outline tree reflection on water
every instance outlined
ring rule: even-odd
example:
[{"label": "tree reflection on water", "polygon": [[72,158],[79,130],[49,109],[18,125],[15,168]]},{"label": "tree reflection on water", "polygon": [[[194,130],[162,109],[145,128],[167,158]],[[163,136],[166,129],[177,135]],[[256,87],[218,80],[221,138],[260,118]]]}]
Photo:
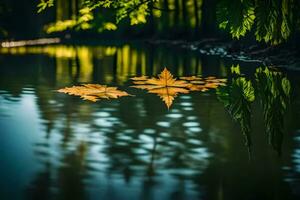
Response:
[{"label": "tree reflection on water", "polygon": [[[247,188],[256,185],[270,191],[278,184],[285,185],[273,197],[292,196],[287,185],[282,179],[282,170],[275,157],[270,158],[262,132],[267,132],[274,149],[278,152],[282,144],[277,142],[278,136],[285,134],[284,123],[278,123],[285,115],[290,96],[292,85],[285,74],[263,68],[247,71],[245,76],[238,74],[232,75],[226,63],[213,57],[202,57],[195,53],[182,51],[180,58],[175,50],[160,48],[120,45],[112,47],[79,47],[59,46],[32,48],[2,50],[3,66],[0,70],[0,88],[3,105],[17,104],[26,94],[32,97],[37,108],[37,119],[32,121],[32,127],[38,126],[40,131],[24,130],[24,134],[35,132],[32,147],[37,163],[41,168],[31,178],[31,182],[26,188],[26,195],[33,199],[51,199],[70,198],[74,199],[111,197],[112,199],[133,198],[151,199],[158,198],[215,198],[219,195],[230,198],[251,196],[253,191],[258,194],[260,190],[257,186],[251,191]],[[168,111],[159,98],[129,87],[129,77],[145,75],[153,76],[160,72],[164,66],[169,66],[172,73],[177,77],[194,75],[227,77],[231,80],[222,95],[232,98],[227,105],[239,103],[242,108],[232,116],[242,128],[243,136],[224,110],[223,102],[219,102],[213,90],[206,93],[192,93],[179,96]],[[55,92],[58,88],[88,82],[115,85],[131,94],[136,94],[135,98],[124,98],[113,101],[102,100],[98,103],[88,103],[72,97]],[[253,162],[249,163],[247,149],[242,146],[245,135],[250,146],[250,137],[253,142]],[[251,115],[264,112],[262,122],[250,123]],[[252,103],[252,98],[247,96],[245,90],[255,91],[256,102]],[[287,165],[292,159],[282,151],[282,162]],[[19,115],[26,118],[26,111],[18,111]],[[267,172],[259,167],[261,164],[269,168]],[[9,112],[15,113],[14,107],[9,107]],[[270,194],[262,193],[262,197],[270,197]],[[281,126],[275,131],[269,127]],[[1,111],[0,120],[6,118]],[[246,172],[236,176],[242,169]],[[247,185],[240,184],[247,179]],[[286,137],[287,143],[293,140]],[[279,110],[274,111],[275,104]],[[288,144],[286,151],[292,146]],[[239,102],[235,97],[242,98]],[[266,88],[264,82],[269,82]]]}]

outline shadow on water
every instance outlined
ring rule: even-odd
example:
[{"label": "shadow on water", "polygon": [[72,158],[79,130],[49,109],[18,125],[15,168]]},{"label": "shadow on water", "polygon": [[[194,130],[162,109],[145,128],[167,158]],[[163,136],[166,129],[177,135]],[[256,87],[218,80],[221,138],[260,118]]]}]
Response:
[{"label": "shadow on water", "polygon": [[[32,160],[24,163],[24,174],[30,178],[17,177],[20,185],[15,189],[15,197],[25,196],[31,199],[101,199],[105,198],[116,199],[254,199],[296,198],[297,194],[291,185],[299,186],[299,171],[296,170],[293,155],[300,156],[293,138],[290,133],[300,129],[296,121],[284,123],[285,119],[299,117],[299,94],[295,93],[297,82],[289,72],[284,73],[272,68],[259,67],[255,64],[240,63],[241,67],[231,61],[212,56],[202,56],[195,52],[164,47],[133,45],[118,45],[114,46],[54,46],[1,49],[0,88],[0,126],[4,129],[3,140],[10,141],[12,145],[6,147],[4,163],[14,163],[19,158]],[[144,75],[157,75],[166,66],[176,77],[194,75],[224,77],[228,78],[228,85],[206,93],[197,92],[178,96],[169,111],[158,97],[130,87],[129,77]],[[136,96],[126,97],[114,101],[102,100],[97,103],[86,102],[78,98],[58,93],[54,90],[63,87],[83,83],[97,83],[117,86]],[[16,169],[9,169],[6,164],[1,173],[16,173]],[[285,181],[286,173],[294,173],[292,182]],[[266,139],[281,157],[272,154]],[[21,143],[32,155],[14,146]],[[295,109],[288,109],[290,102]],[[12,153],[17,157],[7,158]],[[8,185],[5,190],[12,191]],[[232,119],[240,126],[233,124]],[[251,161],[247,156],[251,153]],[[11,133],[17,136],[11,138]],[[0,182],[5,184],[5,178]],[[17,121],[19,126],[14,126]]]}]

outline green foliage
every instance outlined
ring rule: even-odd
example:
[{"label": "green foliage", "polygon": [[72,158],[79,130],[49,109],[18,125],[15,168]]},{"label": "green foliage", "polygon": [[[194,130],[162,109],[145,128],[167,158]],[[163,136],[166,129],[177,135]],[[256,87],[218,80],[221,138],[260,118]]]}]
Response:
[{"label": "green foliage", "polygon": [[231,83],[227,86],[221,87],[217,89],[217,93],[218,99],[222,102],[229,113],[236,122],[238,122],[242,130],[242,132],[245,137],[246,145],[250,150],[251,142],[251,138],[250,134],[251,130],[251,104],[255,99],[255,95],[254,88],[250,80],[248,80],[244,77],[241,77],[239,66],[238,64],[236,67],[232,66],[231,69],[233,76]]},{"label": "green foliage", "polygon": [[114,6],[116,9],[117,7],[116,18],[117,23],[118,23],[125,18],[128,17],[130,18],[130,24],[133,25],[139,24],[142,23],[146,23],[146,17],[149,13],[148,12],[148,4],[152,1],[138,0],[133,0],[131,1],[120,1],[114,5]]},{"label": "green foliage", "polygon": [[[202,1],[210,1],[204,0],[199,2],[190,0],[180,2],[176,0],[81,0],[82,4],[74,6],[80,6],[79,12],[70,16],[50,25],[47,30],[48,33],[62,31],[69,29],[82,30],[93,28],[100,31],[109,30],[117,30],[120,22],[125,21],[132,25],[144,24],[148,20],[153,24],[153,16],[158,17],[163,16],[161,24],[156,28],[160,30],[161,26],[175,27],[182,24],[186,27],[196,23],[195,28],[199,28],[201,18],[200,14],[205,14],[203,5],[207,5]],[[285,41],[294,33],[299,30],[300,24],[300,0],[218,0],[216,14],[220,29],[225,29],[230,33],[233,38],[239,39],[249,33],[254,35],[257,41],[262,41],[274,45],[279,44]],[[38,7],[38,13],[49,7],[53,7],[55,0],[40,0]],[[168,14],[161,14],[162,11],[175,11]],[[165,20],[170,20],[170,24],[166,25]],[[201,20],[207,20],[203,15]],[[210,21],[201,23],[214,23]],[[215,13],[215,10],[210,11]]]},{"label": "green foliage", "polygon": [[49,33],[65,31],[65,30],[70,29],[76,26],[77,24],[78,23],[74,20],[66,20],[64,21],[57,21],[57,22],[46,27],[46,32]]},{"label": "green foliage", "polygon": [[39,13],[46,9],[46,8],[54,6],[54,0],[48,0],[44,1],[46,0],[41,0],[39,4],[37,5],[38,9],[38,13]]},{"label": "green foliage", "polygon": [[264,40],[265,42],[269,42],[273,44],[278,44],[288,39],[291,33],[291,17],[293,13],[291,9],[292,1],[288,0],[284,0],[280,1],[279,0],[271,1],[262,1],[256,0],[256,6],[257,24],[255,34],[257,40],[260,41]]},{"label": "green foliage", "polygon": [[251,30],[252,27],[254,23],[255,18],[253,1],[247,0],[230,0],[232,1],[226,0],[221,0],[218,6],[217,12],[217,16],[219,23],[219,28],[225,29],[228,28],[233,38],[238,38],[238,40],[241,36],[245,36],[246,33]]},{"label": "green foliage", "polygon": [[280,72],[276,71],[272,71],[266,67],[264,68],[258,68],[255,74],[257,86],[257,90],[260,97],[264,115],[264,119],[266,126],[266,131],[269,138],[269,142],[276,151],[280,154],[281,152],[281,147],[283,138],[284,124],[284,114],[287,108],[289,101],[291,86],[290,81]]},{"label": "green foliage", "polygon": [[60,21],[54,22],[56,23],[51,24],[46,27],[46,32],[49,33],[65,31],[65,30],[69,29],[84,30],[92,28],[90,23],[94,18],[93,14],[91,11],[92,9],[88,7],[84,7],[79,10],[79,14],[80,14],[77,19],[72,19]]},{"label": "green foliage", "polygon": [[[157,0],[117,0],[119,1],[111,0],[85,0],[82,5],[82,7],[79,12],[79,15],[72,19],[62,21],[58,21],[54,23],[47,26],[46,31],[47,33],[58,32],[70,29],[80,30],[84,30],[89,29],[93,27],[99,30],[100,32],[104,30],[117,30],[117,24],[126,18],[130,18],[130,25],[135,25],[147,22],[146,18],[148,14],[149,16],[148,6],[150,2],[157,2]],[[94,17],[95,13],[104,13],[106,10],[114,14],[114,21],[109,20],[105,19],[105,15],[101,16],[102,20],[99,24],[92,24]],[[43,10],[51,4],[53,6],[53,0],[47,1],[42,0],[39,5],[42,9],[39,10],[39,12]]]},{"label": "green foliage", "polygon": [[298,12],[299,14],[299,2],[296,0],[230,0],[221,0],[218,5],[217,15],[219,23],[219,27],[223,29],[228,29],[233,38],[240,38],[241,36],[245,36],[246,33],[254,29],[256,39],[259,41],[265,41],[266,43],[270,43],[274,45],[281,43],[289,38],[289,37],[293,31],[296,31],[297,24],[299,25],[300,18]]}]

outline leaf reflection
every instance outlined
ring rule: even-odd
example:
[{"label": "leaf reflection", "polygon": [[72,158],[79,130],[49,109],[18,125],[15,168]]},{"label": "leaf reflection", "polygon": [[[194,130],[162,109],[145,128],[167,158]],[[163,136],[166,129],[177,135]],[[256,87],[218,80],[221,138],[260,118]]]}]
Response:
[{"label": "leaf reflection", "polygon": [[231,83],[228,87],[222,87],[217,90],[218,99],[223,102],[229,113],[235,121],[239,123],[243,134],[245,138],[245,144],[248,148],[249,154],[251,153],[251,147],[252,143],[250,134],[251,132],[251,104],[255,98],[254,88],[251,81],[246,79],[245,77],[240,77],[240,73],[239,66],[235,67],[233,66],[231,69],[233,76]]},{"label": "leaf reflection", "polygon": [[287,78],[283,73],[267,67],[263,68],[261,67],[256,69],[255,77],[256,81],[253,82],[241,76],[239,65],[235,67],[233,66],[231,69],[233,76],[232,80],[227,87],[221,87],[217,89],[218,99],[223,102],[228,111],[234,120],[239,123],[246,141],[246,145],[251,153],[251,103],[255,100],[255,96],[259,97],[259,100],[263,108],[263,115],[266,128],[266,132],[268,135],[269,142],[273,149],[277,151],[280,156],[283,138],[284,126],[284,115],[289,103],[291,87],[290,81]]},{"label": "leaf reflection", "polygon": [[130,95],[126,92],[118,90],[116,87],[108,87],[104,85],[92,84],[83,84],[82,86],[78,86],[68,87],[61,89],[58,90],[58,92],[65,93],[71,95],[80,96],[82,99],[87,100],[94,102],[98,101],[101,97],[102,98],[108,99],[113,98],[115,99],[123,96],[128,96]]},{"label": "leaf reflection", "polygon": [[273,148],[277,151],[280,156],[281,153],[281,148],[283,139],[284,125],[284,115],[288,105],[290,96],[291,85],[289,80],[282,73],[277,71],[272,71],[266,67],[264,68],[258,68],[255,74],[258,91],[263,109],[264,120],[266,127],[266,131],[268,135],[269,141]]}]

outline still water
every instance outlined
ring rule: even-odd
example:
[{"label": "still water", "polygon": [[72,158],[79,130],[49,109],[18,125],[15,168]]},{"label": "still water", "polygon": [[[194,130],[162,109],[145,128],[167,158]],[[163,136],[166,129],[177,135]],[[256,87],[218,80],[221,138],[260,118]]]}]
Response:
[{"label": "still water", "polygon": [[[263,66],[258,63],[239,62],[213,56],[204,56],[195,51],[183,50],[168,46],[155,46],[144,44],[121,44],[123,45],[67,46],[62,45],[35,47],[23,47],[0,50],[0,156],[0,183],[1,199],[300,199],[300,193],[300,77],[300,73],[272,68],[273,74],[264,75],[258,81],[256,69]],[[221,98],[223,92],[214,90],[181,94],[176,98],[169,110],[158,96],[131,87],[130,77],[143,75],[156,76],[164,67],[168,68],[175,77],[196,75],[228,78],[228,87],[236,92],[228,93],[227,97],[231,97],[230,106]],[[136,96],[120,98],[115,100],[101,100],[95,103],[57,92],[59,88],[82,84],[83,83],[95,83],[115,86]],[[239,86],[231,71],[232,66],[239,68],[239,74],[253,85],[255,100],[251,103],[245,100],[247,95],[246,89]],[[284,88],[288,84],[289,92]]]}]

